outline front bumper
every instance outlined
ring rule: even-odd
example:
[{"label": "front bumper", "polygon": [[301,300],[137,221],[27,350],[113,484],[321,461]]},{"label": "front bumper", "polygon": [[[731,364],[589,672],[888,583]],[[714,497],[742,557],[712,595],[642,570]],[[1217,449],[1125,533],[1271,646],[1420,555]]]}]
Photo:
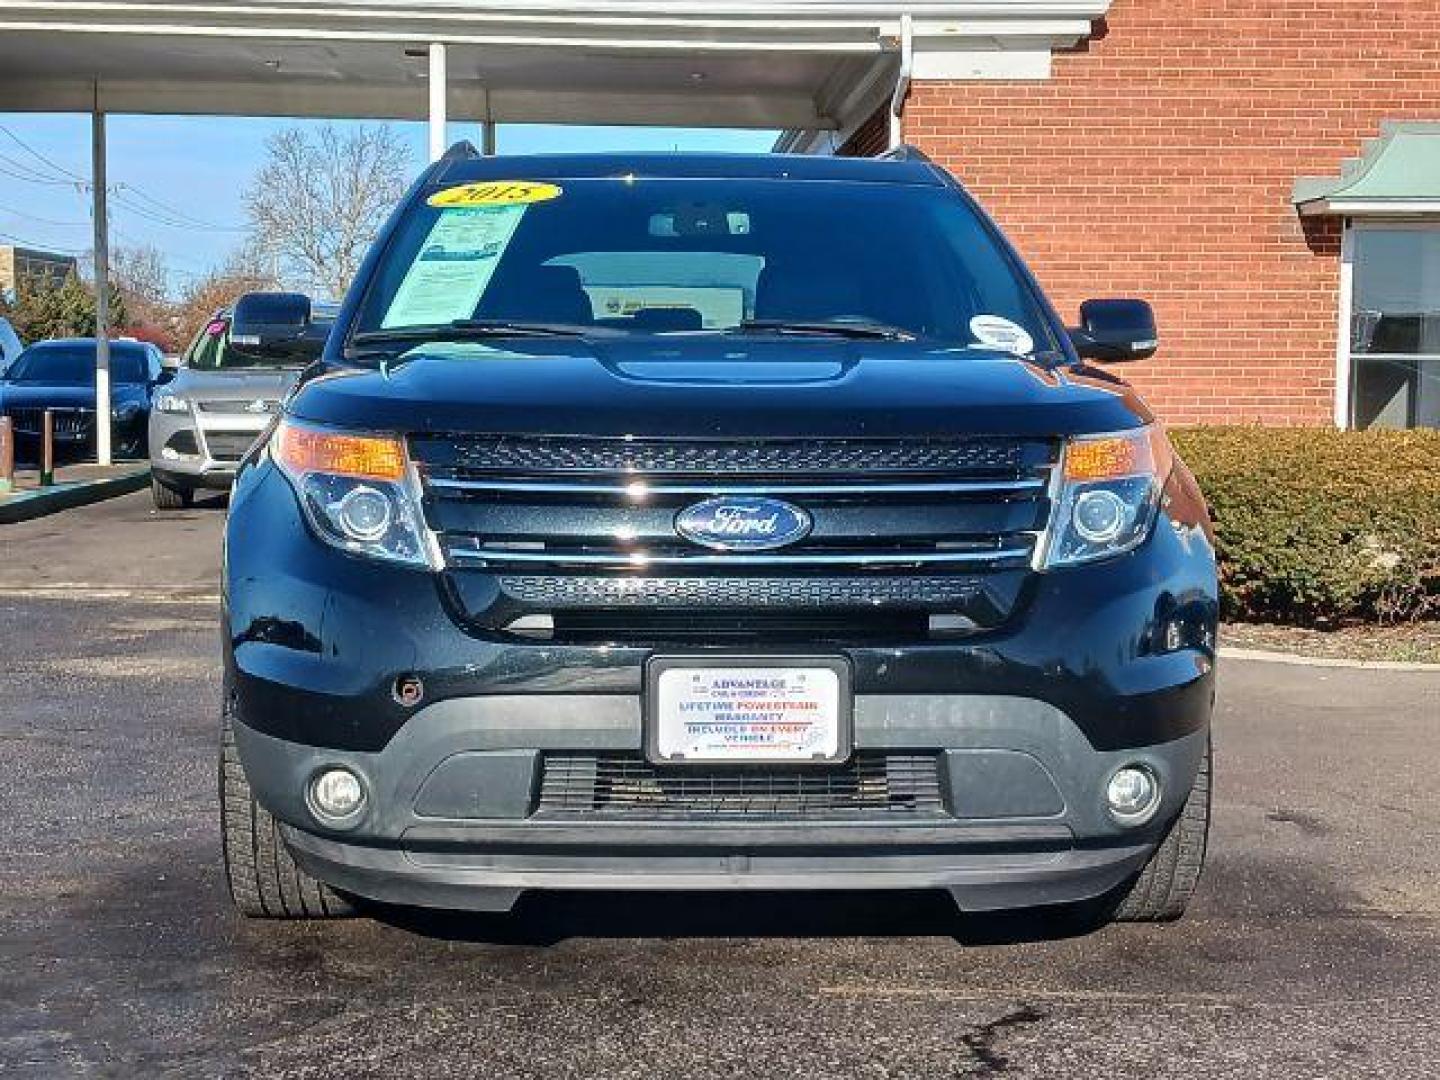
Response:
[{"label": "front bumper", "polygon": [[227,490],[235,480],[243,448],[261,435],[272,419],[269,413],[209,413],[192,408],[185,413],[168,413],[153,409],[149,423],[149,444],[152,470],[173,486]]},{"label": "front bumper", "polygon": [[[423,708],[381,752],[338,751],[288,742],[238,724],[235,742],[257,798],[282,822],[288,844],[302,867],[321,880],[359,895],[396,903],[488,910],[506,910],[525,889],[739,889],[944,888],[968,911],[1071,902],[1103,894],[1137,872],[1184,801],[1204,755],[1207,731],[1144,748],[1096,751],[1061,711],[1043,703],[1014,697],[857,697],[854,740],[859,751],[917,751],[937,754],[945,813],[882,821],[880,815],[806,819],[689,815],[684,820],[536,811],[548,753],[640,751],[642,737],[639,699],[565,695],[454,699]],[[316,771],[342,764],[364,777],[369,807],[353,831],[328,831],[310,815],[302,792]],[[1150,827],[1127,831],[1109,819],[1101,799],[1112,770],[1136,761],[1148,764],[1162,782],[1162,805]]]}]

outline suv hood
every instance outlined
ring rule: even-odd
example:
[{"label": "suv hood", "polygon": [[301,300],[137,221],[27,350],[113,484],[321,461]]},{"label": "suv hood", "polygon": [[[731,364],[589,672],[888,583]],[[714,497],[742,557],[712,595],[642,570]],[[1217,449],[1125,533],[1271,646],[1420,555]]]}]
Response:
[{"label": "suv hood", "polygon": [[974,434],[1058,436],[1128,429],[1153,418],[1126,383],[1096,368],[1048,368],[1009,354],[904,342],[782,338],[655,336],[614,340],[542,339],[504,346],[469,343],[430,344],[391,361],[385,370],[334,367],[306,381],[287,409],[299,419],[357,429],[431,432],[699,437],[781,437],[950,436]]}]

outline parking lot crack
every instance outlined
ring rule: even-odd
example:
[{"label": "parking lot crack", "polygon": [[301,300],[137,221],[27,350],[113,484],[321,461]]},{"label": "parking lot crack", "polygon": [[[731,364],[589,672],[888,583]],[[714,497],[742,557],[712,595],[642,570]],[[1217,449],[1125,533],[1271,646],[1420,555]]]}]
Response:
[{"label": "parking lot crack", "polygon": [[961,1075],[976,1077],[996,1076],[1008,1072],[1010,1067],[1010,1059],[995,1046],[1005,1032],[1010,1029],[1040,1022],[1047,1018],[1048,1014],[1027,1003],[1020,1008],[979,1026],[962,1036],[961,1042],[975,1059],[974,1067],[966,1070]]}]

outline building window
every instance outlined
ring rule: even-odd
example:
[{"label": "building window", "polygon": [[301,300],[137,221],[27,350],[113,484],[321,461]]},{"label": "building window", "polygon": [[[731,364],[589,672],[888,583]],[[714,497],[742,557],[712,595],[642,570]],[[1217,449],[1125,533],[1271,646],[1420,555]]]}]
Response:
[{"label": "building window", "polygon": [[1377,224],[1353,225],[1349,248],[1353,264],[1353,295],[1350,320],[1351,426],[1358,428],[1440,427],[1440,225]]}]

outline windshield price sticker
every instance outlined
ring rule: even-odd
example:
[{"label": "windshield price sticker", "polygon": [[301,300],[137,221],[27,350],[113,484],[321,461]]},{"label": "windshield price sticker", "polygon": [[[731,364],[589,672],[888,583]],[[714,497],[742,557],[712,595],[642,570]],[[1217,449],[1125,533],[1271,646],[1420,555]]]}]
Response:
[{"label": "windshield price sticker", "polygon": [[430,196],[426,201],[429,206],[440,208],[521,206],[551,200],[562,195],[562,189],[554,184],[531,181],[488,181],[466,184],[447,188]]},{"label": "windshield price sticker", "polygon": [[740,668],[718,669],[683,667],[662,671],[656,685],[656,750],[660,758],[691,760],[798,760],[833,759],[840,753],[840,682],[836,671],[824,668]]},{"label": "windshield price sticker", "polygon": [[471,317],[528,207],[524,203],[483,207],[447,208],[440,213],[394,296],[382,322],[383,328],[440,324]]}]

